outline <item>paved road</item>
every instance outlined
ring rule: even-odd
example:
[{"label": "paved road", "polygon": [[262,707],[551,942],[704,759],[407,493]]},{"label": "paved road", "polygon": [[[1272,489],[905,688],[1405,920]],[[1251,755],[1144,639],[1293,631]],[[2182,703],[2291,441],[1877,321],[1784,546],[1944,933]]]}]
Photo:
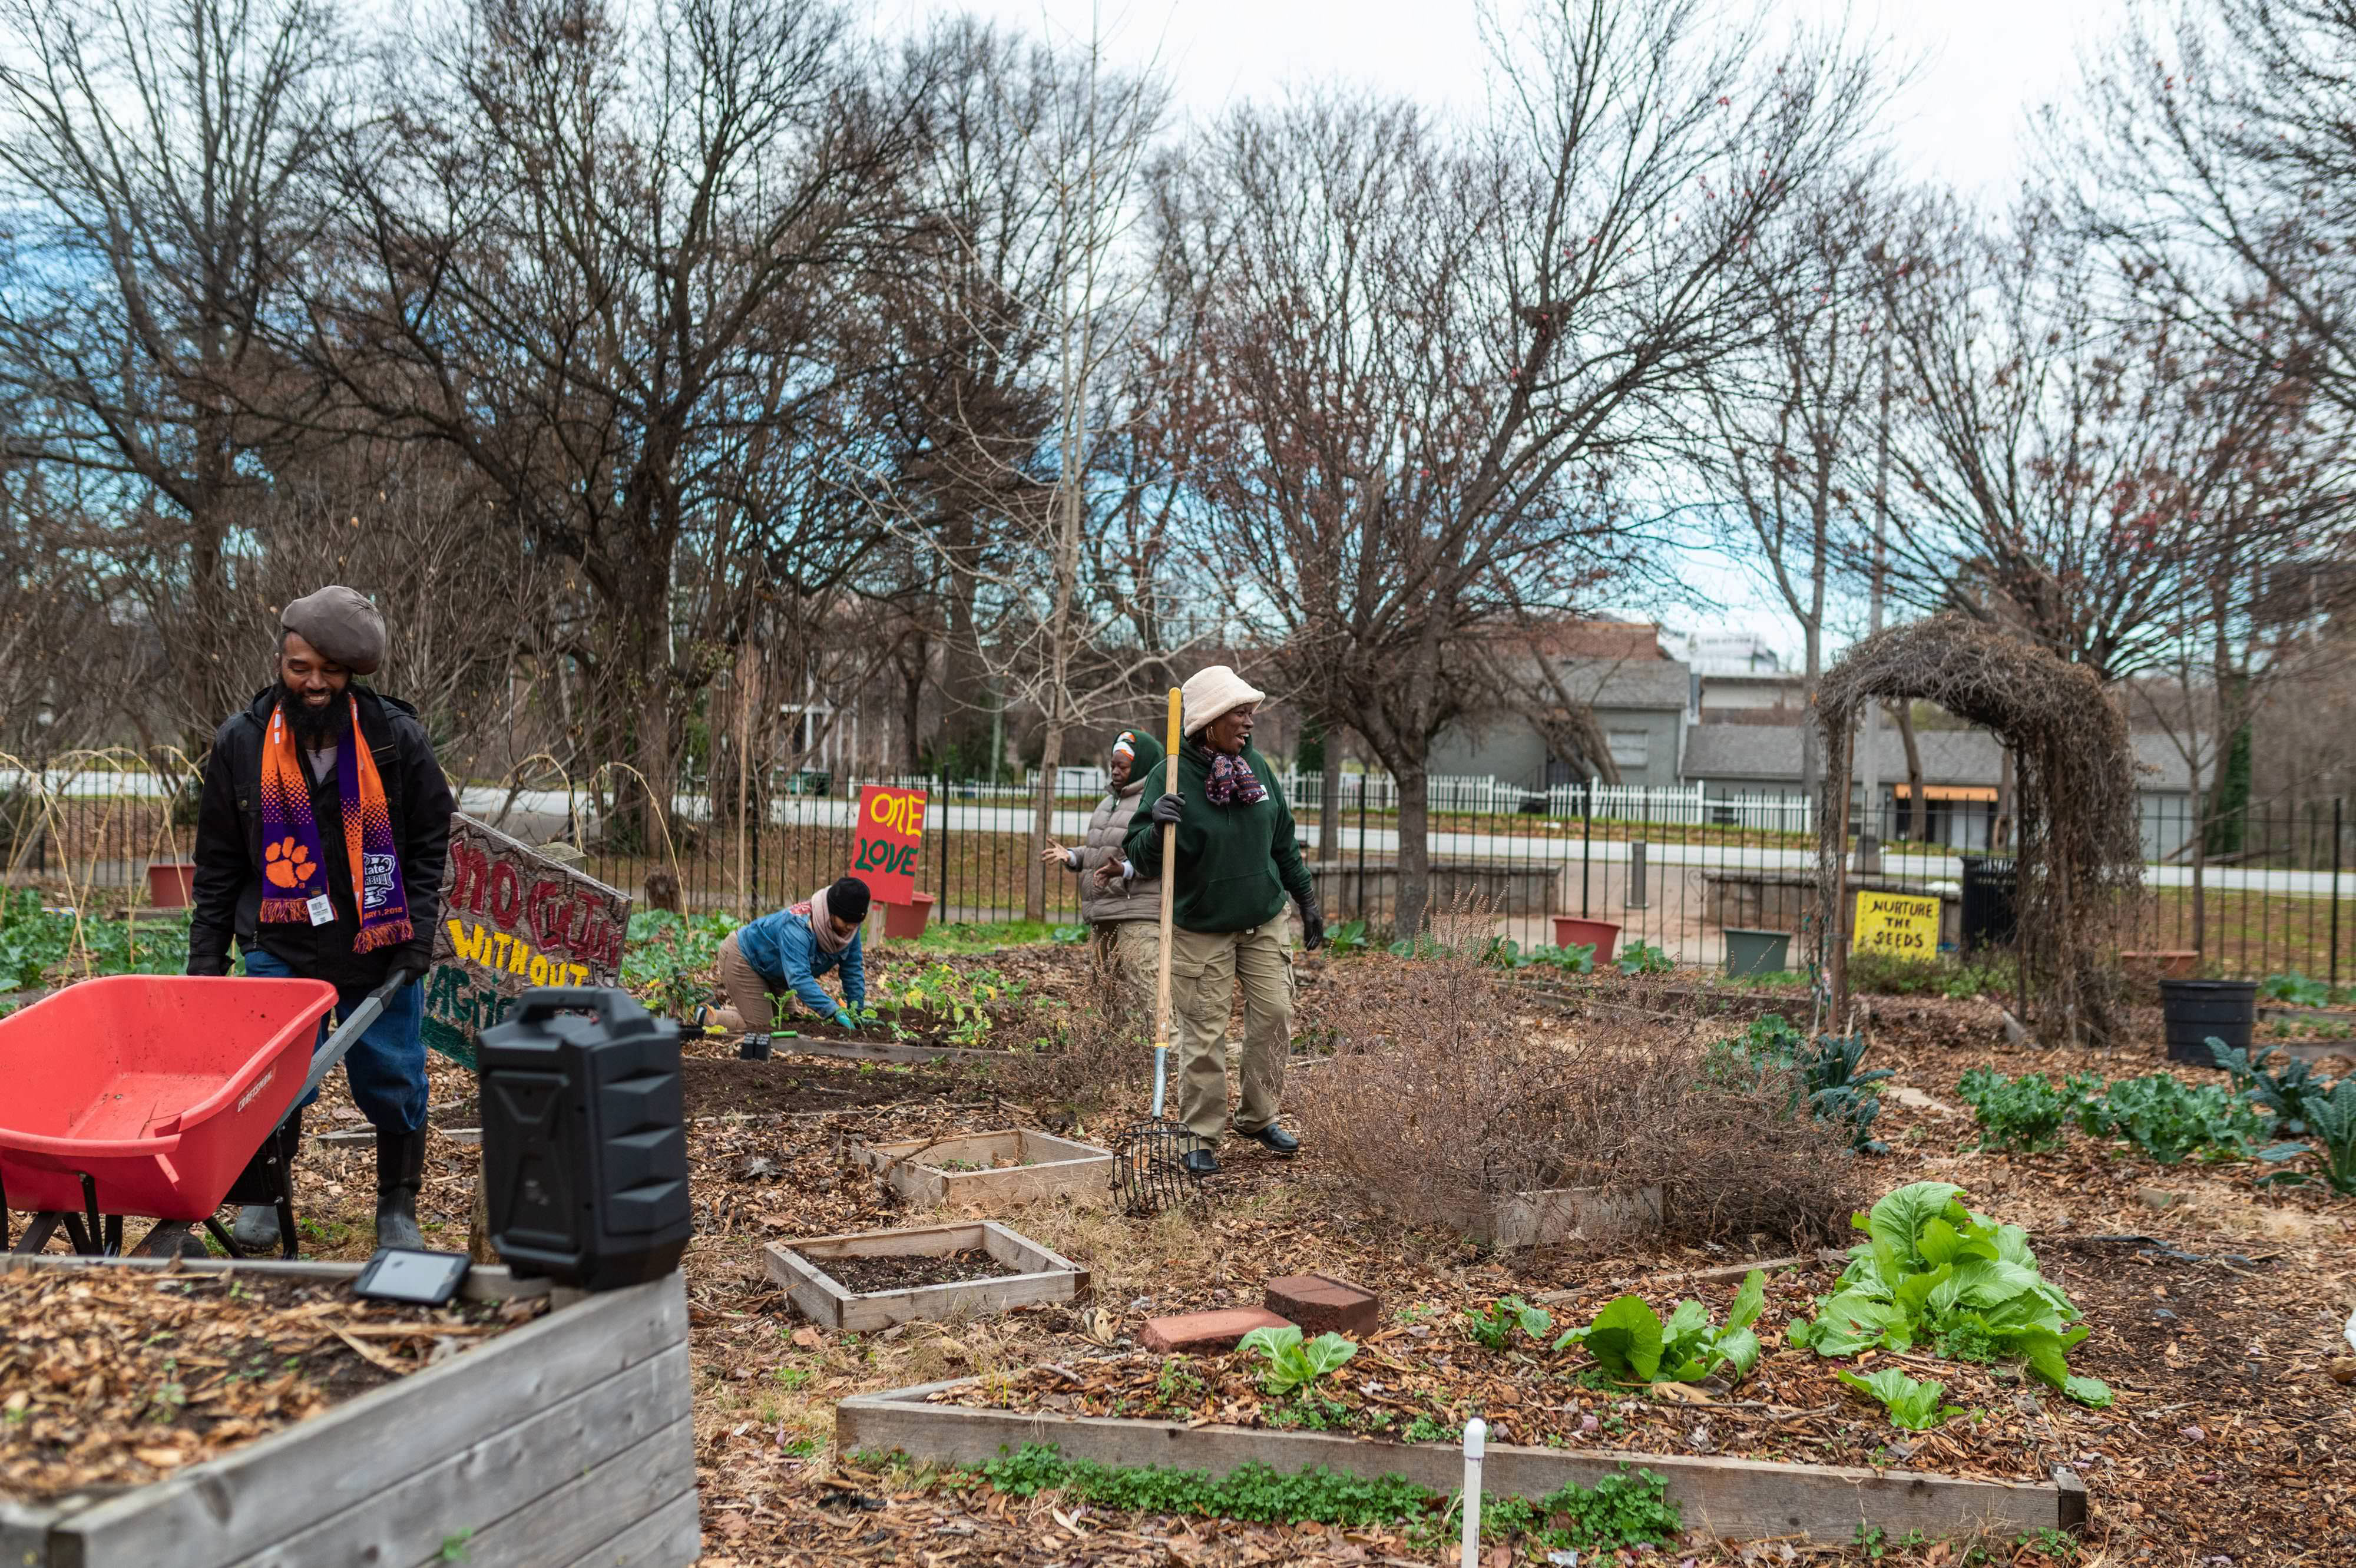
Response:
[{"label": "paved road", "polygon": [[[1429,850],[1433,860],[1490,860],[1514,865],[1575,866],[1585,854],[1597,866],[1626,861],[1631,848],[1625,842],[1599,840],[1584,846],[1575,822],[1556,833],[1519,834],[1454,831],[1431,833]],[[1652,843],[1645,847],[1649,865],[1685,869],[1809,873],[1815,858],[1812,850]],[[2213,889],[2258,890],[2278,895],[2325,897],[2338,888],[2345,897],[2356,897],[2356,872],[2335,880],[2331,873],[2226,867],[2209,867],[2205,885]],[[1027,834],[1033,816],[1028,805],[962,800],[934,798],[926,808],[927,831]],[[856,800],[788,796],[772,802],[771,819],[778,823],[849,829],[856,818]],[[1910,883],[1960,882],[1961,862],[1951,856],[1892,856],[1886,857],[1885,873]],[[1345,822],[1340,844],[1345,862],[1363,849],[1377,858],[1396,854],[1398,836],[1392,828],[1369,826],[1363,832]],[[460,810],[496,824],[509,801],[504,789],[469,785],[459,792]],[[511,811],[546,820],[564,818],[570,802],[562,791],[528,789],[516,795]],[[1076,843],[1084,834],[1090,810],[1074,807],[1054,812],[1052,832],[1066,843]],[[2154,887],[2190,887],[2192,871],[2184,865],[2146,865],[2145,883]],[[125,793],[160,795],[162,787],[149,775],[124,780]],[[707,809],[699,798],[682,797],[677,801],[681,817],[701,817]],[[92,788],[101,775],[79,775],[81,788]],[[0,770],[0,784],[22,781],[8,770]],[[570,804],[585,807],[585,797],[573,796]],[[1302,822],[1303,832],[1313,833],[1313,822]]]}]

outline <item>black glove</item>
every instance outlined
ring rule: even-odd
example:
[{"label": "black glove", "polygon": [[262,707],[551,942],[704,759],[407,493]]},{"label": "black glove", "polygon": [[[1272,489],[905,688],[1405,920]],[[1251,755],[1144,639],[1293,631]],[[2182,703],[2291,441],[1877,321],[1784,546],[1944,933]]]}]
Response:
[{"label": "black glove", "polygon": [[1302,933],[1302,946],[1309,950],[1314,950],[1323,945],[1325,933],[1325,921],[1313,897],[1297,901]]},{"label": "black glove", "polygon": [[1151,811],[1151,819],[1156,825],[1173,826],[1179,824],[1183,818],[1183,796],[1173,793],[1165,793],[1155,800]]},{"label": "black glove", "polygon": [[387,978],[391,992],[396,993],[408,984],[422,980],[425,972],[425,969],[411,961],[393,964],[389,970]]}]

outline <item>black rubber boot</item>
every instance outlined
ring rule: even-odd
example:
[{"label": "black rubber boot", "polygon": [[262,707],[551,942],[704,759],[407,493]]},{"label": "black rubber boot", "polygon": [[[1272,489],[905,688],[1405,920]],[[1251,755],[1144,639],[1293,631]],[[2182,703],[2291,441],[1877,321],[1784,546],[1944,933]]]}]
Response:
[{"label": "black rubber boot", "polygon": [[422,1185],[428,1133],[422,1127],[413,1132],[395,1133],[377,1129],[377,1182],[376,1243],[379,1248],[423,1249],[425,1243],[416,1219],[415,1202]]}]

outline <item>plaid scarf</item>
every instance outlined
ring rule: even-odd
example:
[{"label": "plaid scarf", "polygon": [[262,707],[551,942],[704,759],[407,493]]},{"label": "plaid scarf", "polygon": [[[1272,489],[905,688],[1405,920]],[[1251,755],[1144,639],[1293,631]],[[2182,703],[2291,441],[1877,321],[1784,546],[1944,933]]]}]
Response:
[{"label": "plaid scarf", "polygon": [[[346,694],[352,727],[338,750],[336,765],[345,839],[359,922],[353,950],[364,952],[412,940],[413,935],[386,797],[369,746],[361,735],[356,697]],[[311,785],[283,706],[273,708],[262,753],[262,798],[265,887],[258,918],[266,923],[310,923],[309,900],[328,894],[320,834],[311,809]]]},{"label": "plaid scarf", "polygon": [[1267,798],[1268,792],[1241,756],[1213,752],[1205,792],[1210,802],[1215,805],[1253,805]]}]

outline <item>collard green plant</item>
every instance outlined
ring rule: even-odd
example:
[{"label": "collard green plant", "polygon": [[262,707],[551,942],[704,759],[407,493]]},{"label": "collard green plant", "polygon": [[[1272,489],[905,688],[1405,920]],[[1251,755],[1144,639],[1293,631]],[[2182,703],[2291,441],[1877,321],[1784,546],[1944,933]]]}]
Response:
[{"label": "collard green plant", "polygon": [[1869,1129],[1881,1110],[1877,1084],[1893,1076],[1889,1069],[1858,1070],[1868,1045],[1864,1036],[1820,1036],[1813,1042],[1779,1015],[1769,1014],[1754,1021],[1741,1036],[1715,1043],[1706,1058],[1706,1074],[1723,1087],[1747,1088],[1768,1072],[1788,1072],[1794,1081],[1794,1113],[1804,1101],[1814,1117],[1842,1125],[1849,1134],[1852,1150],[1861,1154],[1886,1154],[1888,1146],[1871,1137]]},{"label": "collard green plant", "polygon": [[1759,1360],[1762,1348],[1752,1326],[1764,1309],[1764,1272],[1752,1269],[1730,1307],[1724,1326],[1713,1326],[1702,1304],[1689,1299],[1681,1301],[1665,1322],[1641,1296],[1627,1294],[1604,1305],[1587,1327],[1569,1330],[1557,1341],[1557,1349],[1581,1344],[1608,1374],[1623,1382],[1695,1382],[1726,1367],[1733,1380],[1748,1375]]},{"label": "collard green plant", "polygon": [[1923,1431],[1937,1427],[1954,1415],[1965,1413],[1960,1407],[1942,1404],[1945,1384],[1937,1380],[1917,1380],[1897,1368],[1880,1369],[1869,1378],[1840,1369],[1834,1374],[1840,1381],[1872,1397],[1882,1404],[1895,1425],[1908,1430]]},{"label": "collard green plant", "polygon": [[2034,1150],[2052,1147],[2060,1142],[2071,1106],[2070,1095],[2040,1073],[2031,1073],[2016,1079],[1988,1069],[1974,1069],[1965,1074],[1958,1086],[1958,1095],[1973,1107],[1980,1127],[1980,1148]]},{"label": "collard green plant", "polygon": [[2268,975],[2260,984],[2259,994],[2265,999],[2299,1006],[2320,1007],[2330,1004],[2330,988],[2323,982],[2311,980],[2297,972]]},{"label": "collard green plant", "polygon": [[1278,1398],[1307,1389],[1353,1359],[1359,1347],[1345,1337],[1328,1332],[1304,1343],[1301,1328],[1291,1325],[1254,1329],[1237,1347],[1241,1353],[1258,1352],[1265,1359],[1259,1382],[1264,1391]]},{"label": "collard green plant", "polygon": [[1339,958],[1365,951],[1369,945],[1366,922],[1363,919],[1355,919],[1336,925],[1326,933],[1326,945],[1329,956]]},{"label": "collard green plant", "polygon": [[2111,1392],[2100,1380],[2071,1374],[2065,1353],[2086,1336],[2079,1313],[2060,1287],[2043,1279],[2022,1230],[1970,1211],[1961,1203],[1962,1188],[1948,1183],[1921,1182],[1897,1189],[1852,1222],[1870,1239],[1850,1249],[1851,1262],[1813,1320],[1797,1320],[1789,1331],[1790,1343],[1837,1359],[1874,1348],[1901,1351],[1965,1337],[2004,1356],[2020,1356],[2035,1376],[2084,1403],[2107,1405]]},{"label": "collard green plant", "polygon": [[1540,1341],[1552,1330],[1552,1315],[1545,1309],[1526,1303],[1519,1295],[1509,1295],[1483,1309],[1465,1308],[1466,1332],[1477,1344],[1493,1350],[1505,1350],[1514,1341],[1517,1332]]}]

